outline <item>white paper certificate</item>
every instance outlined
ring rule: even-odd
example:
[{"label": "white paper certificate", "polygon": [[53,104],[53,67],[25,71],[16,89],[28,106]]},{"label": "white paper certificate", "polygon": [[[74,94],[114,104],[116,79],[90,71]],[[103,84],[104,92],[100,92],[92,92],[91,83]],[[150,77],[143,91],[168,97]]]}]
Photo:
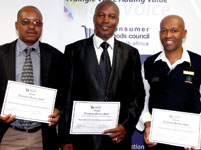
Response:
[{"label": "white paper certificate", "polygon": [[8,81],[8,83],[5,96],[1,114],[3,116],[5,116],[9,114],[16,115],[16,118],[19,119],[34,121],[41,122],[49,123],[48,120],[48,116],[53,113],[53,112],[55,101],[57,90],[55,89],[48,88],[24,83],[12,81]]},{"label": "white paper certificate", "polygon": [[120,107],[120,102],[98,102],[92,101],[94,102],[88,101],[74,101],[73,106],[72,114],[71,125],[70,134],[103,134],[102,132],[107,129],[109,129],[117,127],[119,115]]},{"label": "white paper certificate", "polygon": [[152,116],[150,135],[149,139],[150,141],[160,143],[172,145],[184,147],[194,147],[199,148],[200,146],[200,140],[201,118],[200,114],[188,113],[183,112],[173,111],[158,109],[153,109]]}]

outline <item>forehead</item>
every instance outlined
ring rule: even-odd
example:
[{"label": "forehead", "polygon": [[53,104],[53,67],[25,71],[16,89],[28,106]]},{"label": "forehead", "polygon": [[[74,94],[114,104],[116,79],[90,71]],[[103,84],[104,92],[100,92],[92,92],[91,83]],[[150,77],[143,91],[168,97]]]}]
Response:
[{"label": "forehead", "polygon": [[98,6],[97,6],[95,14],[96,13],[108,13],[117,14],[118,16],[118,10],[117,6],[114,6],[116,5],[110,2],[106,2],[104,3],[103,3]]},{"label": "forehead", "polygon": [[161,26],[159,27],[164,28],[182,28],[183,26],[182,22],[179,18],[173,17],[168,17],[170,18],[166,18],[161,22]]},{"label": "forehead", "polygon": [[19,14],[19,19],[25,19],[23,18],[32,19],[37,19],[42,20],[42,17],[39,11],[33,8],[24,8],[24,10],[23,8]]}]

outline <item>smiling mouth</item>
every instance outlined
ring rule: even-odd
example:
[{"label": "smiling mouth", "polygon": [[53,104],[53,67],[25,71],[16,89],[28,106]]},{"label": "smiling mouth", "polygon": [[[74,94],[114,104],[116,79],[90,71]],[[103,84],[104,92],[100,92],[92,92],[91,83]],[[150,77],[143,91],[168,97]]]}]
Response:
[{"label": "smiling mouth", "polygon": [[174,44],[174,41],[170,40],[168,40],[164,42],[166,43],[164,44],[170,45]]},{"label": "smiling mouth", "polygon": [[109,27],[107,26],[102,26],[101,28],[106,31],[107,30],[109,30]]}]

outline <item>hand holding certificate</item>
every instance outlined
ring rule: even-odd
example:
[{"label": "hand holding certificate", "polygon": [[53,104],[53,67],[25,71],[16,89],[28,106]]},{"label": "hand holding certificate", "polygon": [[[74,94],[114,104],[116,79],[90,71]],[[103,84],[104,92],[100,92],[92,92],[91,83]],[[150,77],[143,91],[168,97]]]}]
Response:
[{"label": "hand holding certificate", "polygon": [[161,143],[178,146],[185,147],[193,147],[200,148],[200,138],[201,122],[201,118],[200,114],[187,113],[183,112],[172,111],[159,109],[153,109],[152,116],[151,127],[149,140],[153,142]]},{"label": "hand holding certificate", "polygon": [[71,124],[70,134],[103,134],[102,132],[105,130],[117,127],[119,114],[120,106],[120,102],[99,102],[79,101],[74,101],[72,113],[72,117]]},{"label": "hand holding certificate", "polygon": [[39,86],[28,84],[22,83],[20,82],[8,81],[7,89],[6,92],[2,109],[1,115],[4,116],[11,114],[16,115],[16,118],[19,119],[34,121],[41,122],[49,123],[49,119],[48,116],[53,113],[54,106],[57,90],[55,89],[47,88]]}]

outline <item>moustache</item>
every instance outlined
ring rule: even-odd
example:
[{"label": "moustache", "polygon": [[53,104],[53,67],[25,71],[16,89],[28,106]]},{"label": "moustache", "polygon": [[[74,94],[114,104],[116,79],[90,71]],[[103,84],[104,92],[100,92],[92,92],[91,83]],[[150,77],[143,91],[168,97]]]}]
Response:
[{"label": "moustache", "polygon": [[34,30],[26,30],[25,33],[28,33],[37,34],[38,32]]}]

